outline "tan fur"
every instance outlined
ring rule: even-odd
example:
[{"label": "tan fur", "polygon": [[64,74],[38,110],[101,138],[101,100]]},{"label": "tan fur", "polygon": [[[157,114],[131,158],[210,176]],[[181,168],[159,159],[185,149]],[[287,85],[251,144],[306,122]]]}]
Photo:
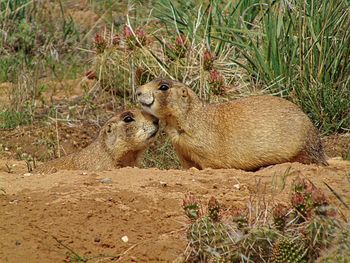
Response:
[{"label": "tan fur", "polygon": [[[134,110],[121,112],[112,118],[102,127],[96,140],[88,146],[80,151],[44,164],[38,168],[35,172],[54,172],[58,169],[74,170],[78,169],[83,170],[93,170],[98,171],[129,166],[138,166],[143,153],[149,144],[153,141],[158,129],[158,120],[150,114]],[[132,117],[133,121],[129,122],[125,122],[127,117]]]},{"label": "tan fur", "polygon": [[[173,145],[184,168],[195,167],[201,169],[209,167],[214,168],[234,168],[248,170],[254,170],[261,167],[279,163],[296,161],[306,163],[327,164],[318,132],[308,117],[294,104],[286,100],[272,96],[254,96],[225,103],[211,104],[204,104],[190,88],[179,82],[163,79],[157,79],[138,88],[137,93],[139,102],[143,105],[143,109],[157,117],[165,125],[165,130],[170,137]],[[169,89],[164,91],[159,89],[163,84],[168,85]]]}]

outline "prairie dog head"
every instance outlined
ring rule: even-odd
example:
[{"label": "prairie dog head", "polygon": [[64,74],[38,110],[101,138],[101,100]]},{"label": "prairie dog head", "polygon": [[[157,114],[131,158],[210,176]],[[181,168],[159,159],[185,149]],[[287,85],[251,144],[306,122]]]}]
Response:
[{"label": "prairie dog head", "polygon": [[99,135],[102,139],[107,148],[112,152],[127,151],[137,151],[145,149],[154,140],[159,128],[158,119],[151,115],[145,112],[140,112],[142,111],[134,109],[132,110],[124,111],[120,113],[108,120],[106,124],[101,128]]},{"label": "prairie dog head", "polygon": [[164,119],[170,116],[178,116],[186,113],[191,106],[191,102],[197,97],[192,90],[184,84],[179,82],[168,79],[156,79],[144,85],[139,87],[136,92],[137,97],[143,108],[143,110],[155,116],[160,119]]}]

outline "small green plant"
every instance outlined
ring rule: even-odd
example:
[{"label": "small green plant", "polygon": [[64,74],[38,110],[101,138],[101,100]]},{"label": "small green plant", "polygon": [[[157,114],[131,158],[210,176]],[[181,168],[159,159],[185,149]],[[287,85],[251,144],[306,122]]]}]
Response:
[{"label": "small green plant", "polygon": [[31,123],[31,119],[27,112],[19,112],[12,110],[5,110],[0,112],[0,129],[11,129],[15,128],[20,125],[29,124]]},{"label": "small green plant", "polygon": [[25,161],[27,168],[27,170],[29,173],[33,171],[36,167],[36,159],[32,156],[31,155],[26,153],[22,153],[20,158]]},{"label": "small green plant", "polygon": [[195,196],[191,193],[190,193],[184,198],[183,203],[183,208],[187,217],[191,220],[196,220],[201,217],[203,213],[201,205]]},{"label": "small green plant", "polygon": [[69,251],[69,252],[66,253],[67,258],[68,258],[70,263],[84,263],[88,261],[88,258],[79,255],[74,252],[74,253]]}]

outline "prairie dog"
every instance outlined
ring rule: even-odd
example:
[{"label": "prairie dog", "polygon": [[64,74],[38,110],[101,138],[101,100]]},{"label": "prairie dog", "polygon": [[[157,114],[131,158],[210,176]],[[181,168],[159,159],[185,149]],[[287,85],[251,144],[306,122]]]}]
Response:
[{"label": "prairie dog", "polygon": [[181,163],[184,168],[195,167],[200,169],[209,168],[233,168],[247,170],[255,170],[261,167],[279,163],[296,161],[307,164],[312,163],[327,165],[327,163],[319,135],[308,116],[301,111],[296,105],[284,99],[272,96],[253,96],[224,103],[208,104],[202,102],[192,90],[182,83],[167,79],[157,79],[137,88],[138,101],[142,104],[143,109],[158,118],[165,125],[164,129],[170,137]]},{"label": "prairie dog", "polygon": [[98,171],[129,166],[136,166],[139,164],[142,154],[154,139],[158,129],[158,119],[147,113],[135,109],[128,111],[124,111],[109,119],[101,129],[96,140],[85,148],[80,151],[48,162],[38,167],[35,172],[53,172],[59,169],[74,170],[78,169],[83,170],[91,170]]}]

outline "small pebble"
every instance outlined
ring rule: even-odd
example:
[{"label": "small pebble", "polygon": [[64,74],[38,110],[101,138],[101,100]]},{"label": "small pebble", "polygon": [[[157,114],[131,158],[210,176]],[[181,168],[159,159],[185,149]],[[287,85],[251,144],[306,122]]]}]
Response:
[{"label": "small pebble", "polygon": [[107,184],[112,183],[112,179],[110,178],[103,178],[99,180],[102,184],[103,183]]},{"label": "small pebble", "polygon": [[127,243],[129,241],[127,236],[124,236],[121,238],[124,243]]},{"label": "small pebble", "polygon": [[21,241],[20,240],[16,240],[15,245],[16,243],[16,247],[17,246],[21,245]]},{"label": "small pebble", "polygon": [[160,181],[161,186],[166,187],[167,185],[167,183],[162,181]]},{"label": "small pebble", "polygon": [[94,240],[94,242],[100,242],[100,238],[99,237],[95,237]]}]

